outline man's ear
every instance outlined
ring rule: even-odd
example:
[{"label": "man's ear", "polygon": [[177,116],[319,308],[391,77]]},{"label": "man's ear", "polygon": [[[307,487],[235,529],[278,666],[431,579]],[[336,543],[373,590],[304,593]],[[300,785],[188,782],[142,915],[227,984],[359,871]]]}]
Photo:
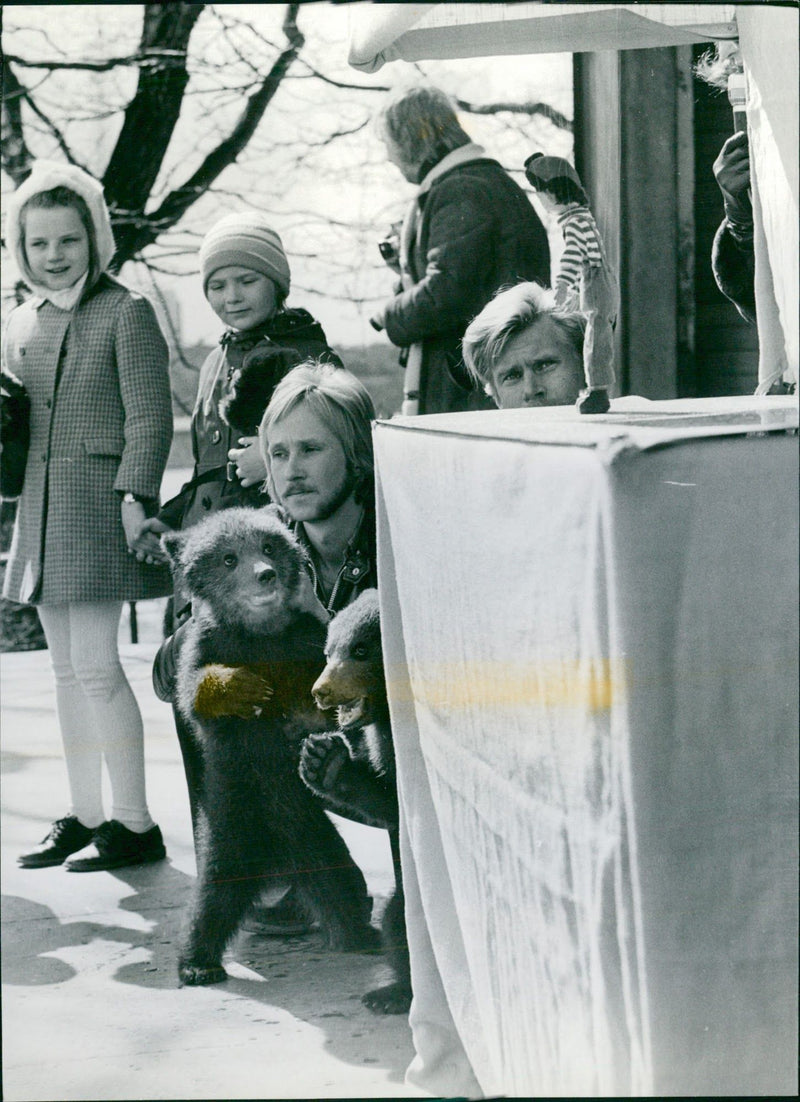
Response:
[{"label": "man's ear", "polygon": [[161,539],[161,543],[169,558],[172,566],[180,566],[180,553],[185,542],[186,538],[186,534],[179,531],[163,533]]}]

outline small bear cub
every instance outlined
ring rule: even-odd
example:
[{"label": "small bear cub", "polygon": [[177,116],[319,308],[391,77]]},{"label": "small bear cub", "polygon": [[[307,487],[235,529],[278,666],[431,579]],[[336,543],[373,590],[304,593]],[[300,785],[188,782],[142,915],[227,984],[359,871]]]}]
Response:
[{"label": "small bear cub", "polygon": [[359,821],[388,829],[395,872],[395,891],[384,912],[381,929],[383,944],[396,979],[392,983],[367,993],[362,1001],[376,1013],[408,1013],[411,1000],[411,984],[404,912],[404,899],[399,850],[399,815],[394,752],[383,665],[378,591],[370,588],[336,615],[329,625],[325,648],[326,666],[311,690],[321,710],[336,707],[339,730],[333,733],[310,733],[302,747],[300,774],[305,783],[333,809]]},{"label": "small bear cub", "polygon": [[[163,544],[192,598],[192,619],[187,623],[178,661],[177,702],[201,742],[205,766],[198,835],[198,875],[179,961],[179,977],[185,985],[217,983],[226,979],[221,956],[254,900],[278,877],[293,880],[303,905],[320,926],[329,948],[340,950],[374,949],[377,932],[370,926],[371,902],[363,876],[319,800],[303,785],[298,773],[303,735],[324,726],[310,692],[324,665],[325,625],[304,599],[304,583],[309,584],[303,551],[272,505],[261,509],[235,508],[221,511],[183,532],[165,534]],[[227,667],[256,666],[264,681],[264,693],[249,718],[206,711],[197,699],[198,687],[213,666],[223,683]]]}]

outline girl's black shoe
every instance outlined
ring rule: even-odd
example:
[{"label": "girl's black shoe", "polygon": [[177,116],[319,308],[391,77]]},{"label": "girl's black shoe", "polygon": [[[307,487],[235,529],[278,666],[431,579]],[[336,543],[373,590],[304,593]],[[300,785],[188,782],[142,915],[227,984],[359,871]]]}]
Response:
[{"label": "girl's black shoe", "polygon": [[67,862],[64,867],[68,871],[76,872],[97,871],[138,865],[162,860],[167,856],[161,833],[157,825],[142,833],[131,831],[120,822],[112,819],[100,825],[93,833],[90,839],[91,845],[87,847],[85,853]]},{"label": "girl's black shoe", "polygon": [[24,868],[40,868],[60,865],[73,853],[84,848],[92,839],[96,829],[84,826],[75,815],[68,815],[54,822],[48,834],[36,849],[17,858],[18,864]]}]

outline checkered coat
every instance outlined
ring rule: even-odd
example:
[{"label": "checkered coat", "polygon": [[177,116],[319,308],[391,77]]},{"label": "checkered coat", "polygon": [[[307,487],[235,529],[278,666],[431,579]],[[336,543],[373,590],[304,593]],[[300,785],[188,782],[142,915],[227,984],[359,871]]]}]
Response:
[{"label": "checkered coat", "polygon": [[169,569],[140,564],[127,553],[118,490],[157,499],[173,433],[167,347],[150,302],[104,275],[73,311],[63,311],[47,301],[32,300],[16,308],[9,317],[3,341],[4,364],[24,383],[31,400],[31,441],[3,593],[13,601],[46,605],[65,602],[146,599],[171,592]]}]

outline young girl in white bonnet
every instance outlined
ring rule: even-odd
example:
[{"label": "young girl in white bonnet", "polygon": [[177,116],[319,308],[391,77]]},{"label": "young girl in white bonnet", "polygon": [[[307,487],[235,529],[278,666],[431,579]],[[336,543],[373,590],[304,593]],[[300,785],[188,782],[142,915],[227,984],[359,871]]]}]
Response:
[{"label": "young girl in white bonnet", "polygon": [[[105,273],[116,248],[101,186],[80,168],[41,161],[7,202],[7,243],[33,296],[10,313],[3,339],[3,363],[27,388],[31,402],[30,444],[3,593],[8,599],[37,606],[51,656],[71,800],[69,813],[55,821],[41,845],[17,859],[25,869],[61,865],[76,872],[136,865],[165,858],[163,839],[148,810],[145,788],[142,717],[120,663],[117,641],[122,602],[163,596],[170,591],[170,574],[162,567],[139,562],[131,552],[147,512],[154,511],[173,433],[167,347],[150,303]],[[104,761],[111,781],[111,818],[106,820],[102,804],[101,769]]]}]

